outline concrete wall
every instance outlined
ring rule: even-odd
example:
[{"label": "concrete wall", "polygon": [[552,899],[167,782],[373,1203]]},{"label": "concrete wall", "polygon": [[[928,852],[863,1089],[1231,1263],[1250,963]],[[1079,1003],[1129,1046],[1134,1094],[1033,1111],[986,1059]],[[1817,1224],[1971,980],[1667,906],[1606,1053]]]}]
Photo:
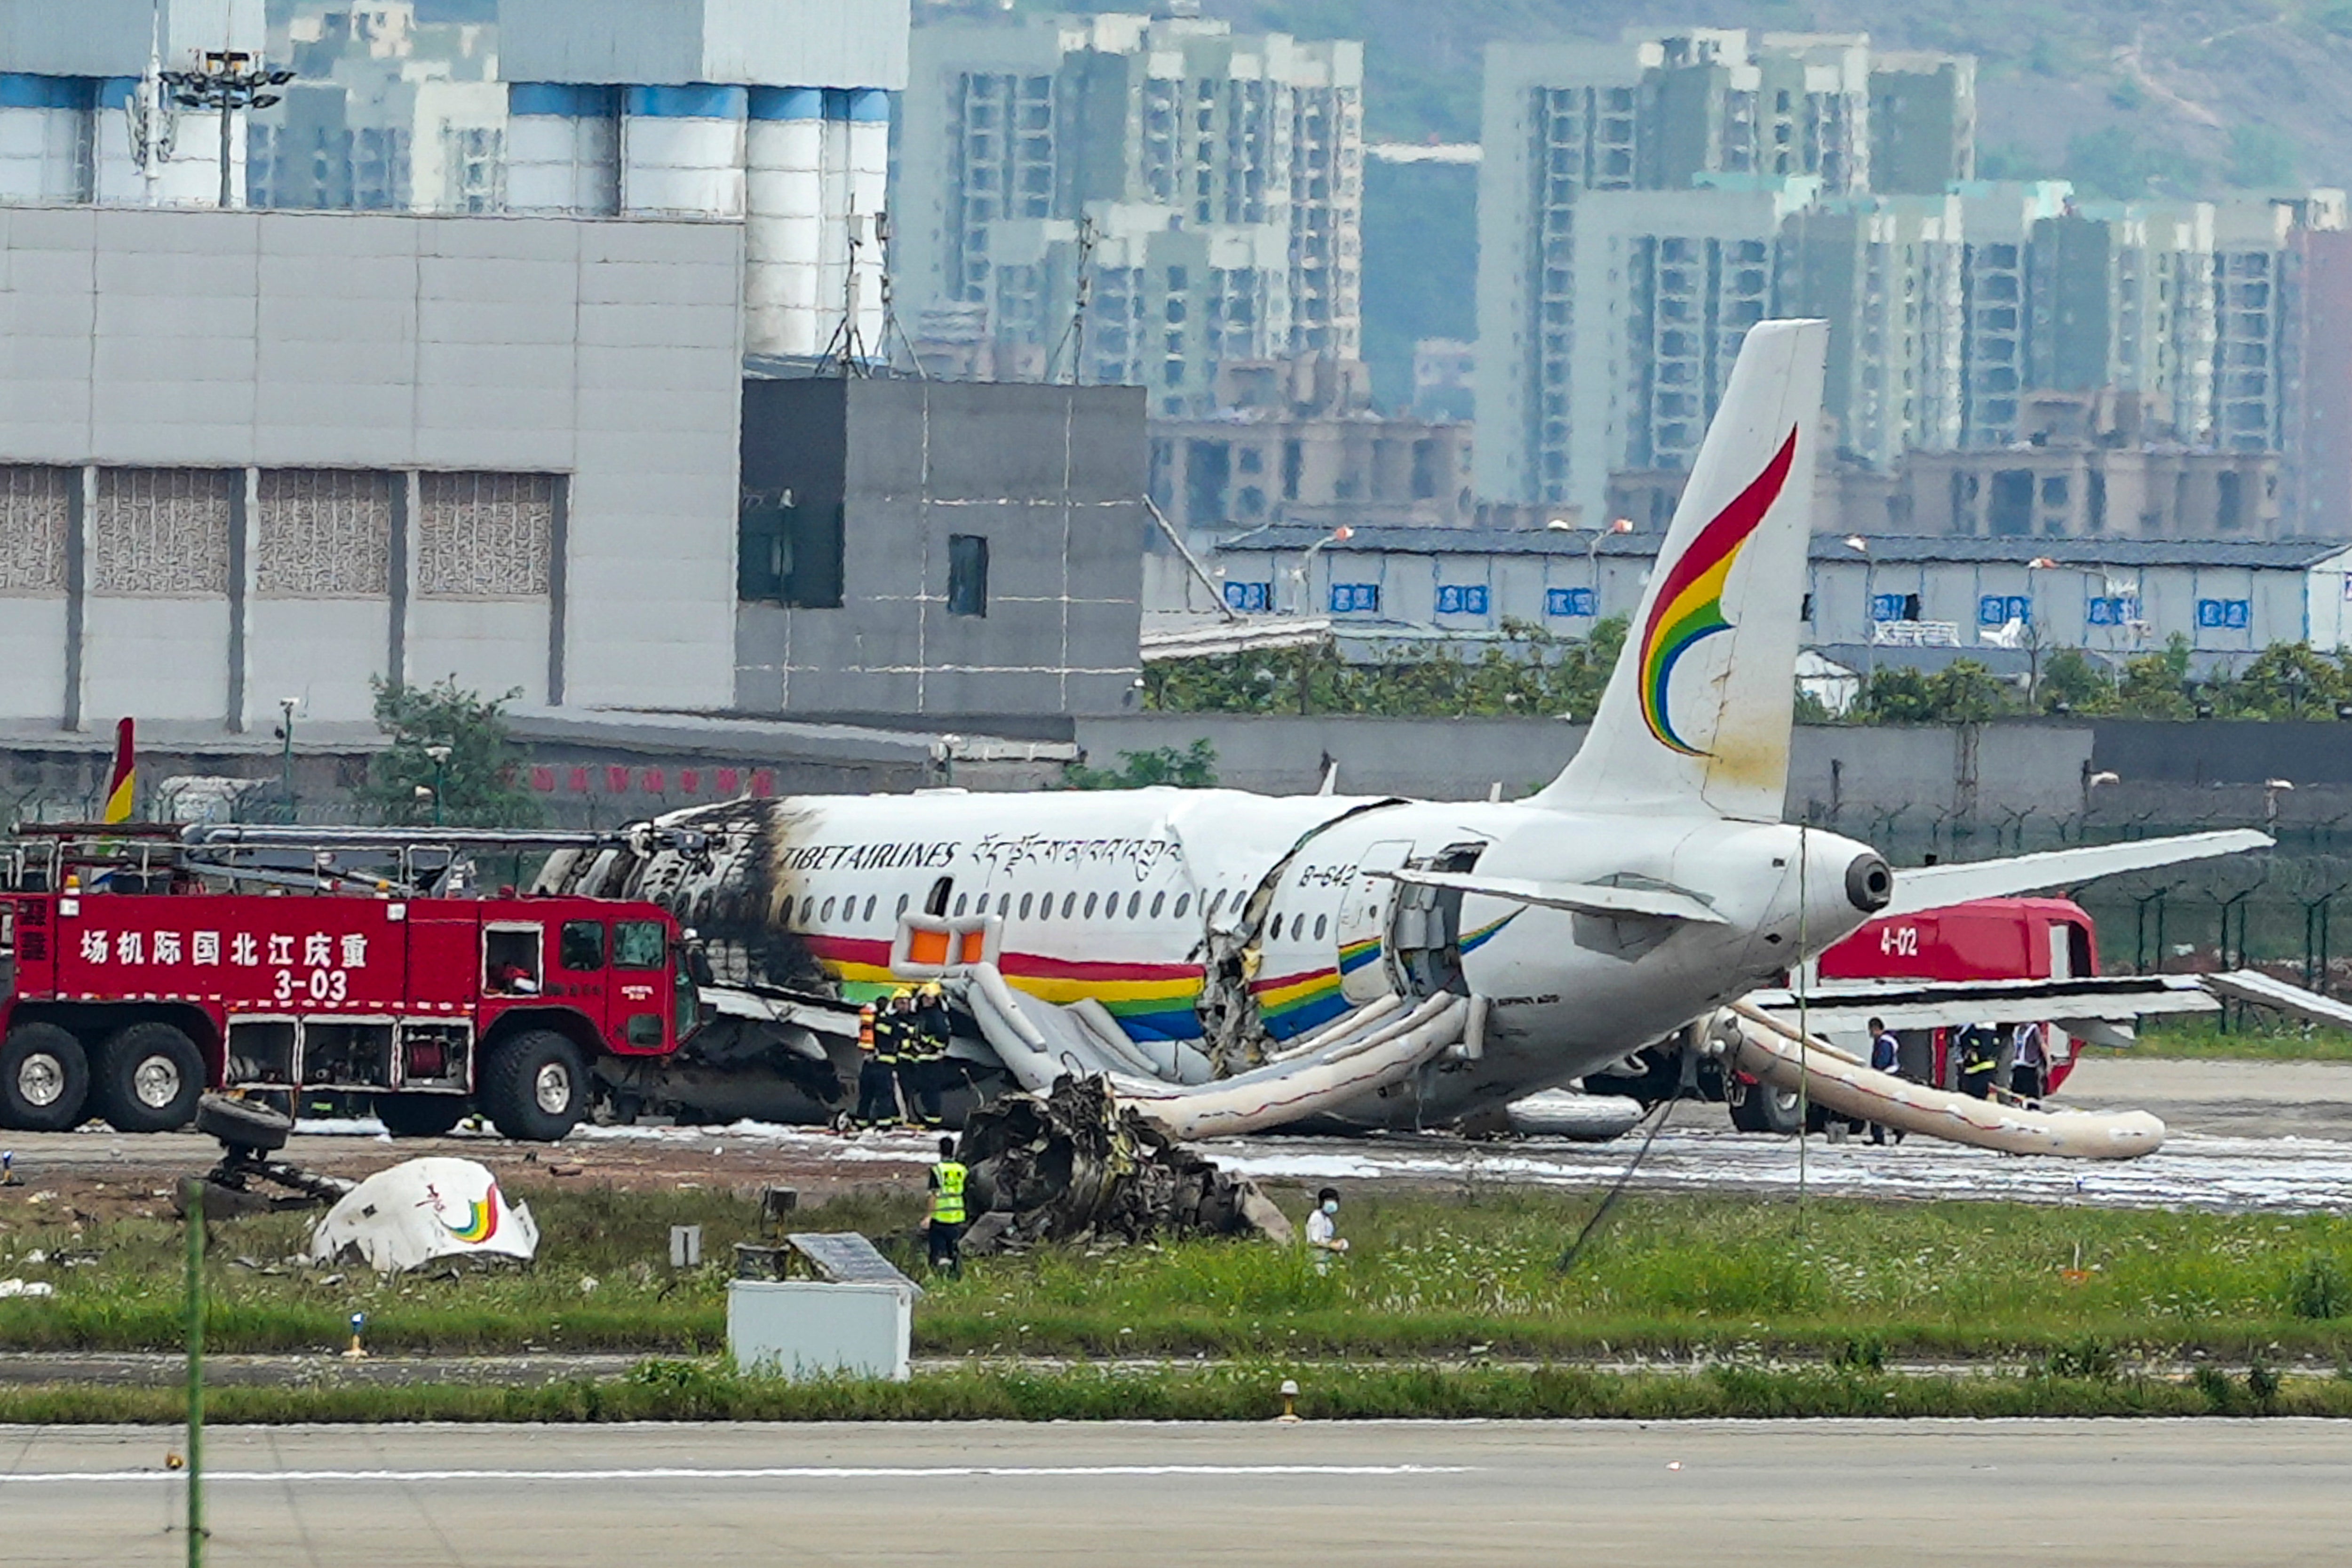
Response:
[{"label": "concrete wall", "polygon": [[[733,692],[731,628],[741,268],[740,229],[726,225],[312,214],[161,212],[79,207],[0,211],[0,464],[81,471],[89,497],[108,469],[357,471],[393,475],[394,526],[373,588],[273,591],[257,580],[251,506],[234,511],[226,557],[183,582],[110,599],[92,574],[86,507],[77,506],[68,569],[30,590],[0,593],[0,646],[12,653],[0,716],[102,726],[116,715],[265,727],[287,695],[320,720],[365,716],[369,676],[439,679],[569,705],[724,707]],[[522,582],[428,574],[417,500],[433,474],[535,476],[541,559]],[[249,500],[260,482],[248,472],[235,489]]]},{"label": "concrete wall", "polygon": [[[844,509],[843,602],[839,607],[746,602],[738,612],[737,707],[749,712],[948,714],[1116,711],[1139,679],[1145,443],[1141,389],[829,378],[747,384],[742,482],[747,492],[792,495],[796,512]],[[950,613],[950,540],[961,534],[988,540],[988,600],[984,616]]]}]

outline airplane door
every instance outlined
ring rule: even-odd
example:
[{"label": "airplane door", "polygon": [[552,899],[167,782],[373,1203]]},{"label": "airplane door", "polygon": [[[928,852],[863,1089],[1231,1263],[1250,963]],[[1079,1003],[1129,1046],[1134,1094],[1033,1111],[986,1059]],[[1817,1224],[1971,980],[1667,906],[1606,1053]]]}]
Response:
[{"label": "airplane door", "polygon": [[1335,934],[1343,997],[1351,1005],[1360,1005],[1380,999],[1393,989],[1383,942],[1389,908],[1400,884],[1373,873],[1402,868],[1412,848],[1411,842],[1391,840],[1372,843],[1360,858],[1358,871],[1342,899]]}]

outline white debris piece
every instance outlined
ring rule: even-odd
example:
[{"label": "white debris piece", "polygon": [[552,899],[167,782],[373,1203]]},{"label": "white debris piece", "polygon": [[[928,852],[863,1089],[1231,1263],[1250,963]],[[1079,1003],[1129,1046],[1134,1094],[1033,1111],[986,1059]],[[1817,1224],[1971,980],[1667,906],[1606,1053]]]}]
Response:
[{"label": "white debris piece", "polygon": [[54,1295],[54,1285],[45,1281],[26,1281],[21,1279],[12,1278],[0,1280],[0,1299],[24,1298],[47,1298]]},{"label": "white debris piece", "polygon": [[309,1255],[312,1263],[326,1264],[352,1257],[381,1274],[405,1271],[443,1258],[500,1256],[527,1261],[534,1258],[540,1234],[527,1206],[509,1203],[489,1169],[473,1161],[431,1156],[407,1162],[368,1177],[336,1204],[312,1232]]}]

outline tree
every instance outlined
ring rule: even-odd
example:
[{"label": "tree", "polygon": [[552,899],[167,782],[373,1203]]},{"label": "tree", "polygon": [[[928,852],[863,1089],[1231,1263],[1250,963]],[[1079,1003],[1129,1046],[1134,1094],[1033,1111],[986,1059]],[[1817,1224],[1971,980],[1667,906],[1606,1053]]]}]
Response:
[{"label": "tree", "polygon": [[2215,710],[2227,716],[2286,720],[2331,717],[2337,704],[2348,699],[2347,675],[2343,665],[2301,643],[2280,643],[2267,647],[2233,679],[2213,684]]},{"label": "tree", "polygon": [[[358,800],[385,824],[425,826],[438,822],[452,826],[524,827],[537,825],[542,816],[538,803],[515,779],[520,757],[506,728],[504,706],[520,695],[519,689],[488,701],[447,678],[427,688],[373,681],[375,721],[393,742],[372,763],[366,783],[357,792]],[[449,749],[446,760],[436,763],[427,751],[437,746]]]},{"label": "tree", "polygon": [[2194,716],[2195,704],[2189,691],[2188,672],[2191,648],[2187,637],[2176,632],[2169,637],[2164,652],[2137,656],[2126,662],[2116,689],[2115,712],[2123,718],[2185,720]]},{"label": "tree", "polygon": [[1087,790],[1134,789],[1166,784],[1184,788],[1212,788],[1217,784],[1216,752],[1211,742],[1202,737],[1181,752],[1173,747],[1120,753],[1123,766],[1118,770],[1096,769],[1075,763],[1066,769],[1063,782],[1066,788]]},{"label": "tree", "polygon": [[1977,660],[1958,659],[1936,675],[1907,666],[1885,666],[1872,672],[1854,711],[1864,722],[1885,724],[1977,722],[1999,717],[2013,710],[2007,684]]},{"label": "tree", "polygon": [[1398,647],[1367,666],[1349,664],[1329,641],[1300,648],[1157,662],[1146,670],[1145,705],[1162,711],[1271,713],[1346,713],[1393,717],[1548,716],[1588,721],[1596,710],[1626,637],[1623,617],[1598,621],[1588,637],[1571,641],[1524,622],[1505,620],[1500,637],[1466,659],[1452,643],[1438,642]]},{"label": "tree", "polygon": [[2081,648],[2061,647],[2052,652],[2042,665],[2039,681],[2039,700],[2043,712],[2064,710],[2086,714],[2105,711],[2114,706],[2115,684],[2110,675]]}]

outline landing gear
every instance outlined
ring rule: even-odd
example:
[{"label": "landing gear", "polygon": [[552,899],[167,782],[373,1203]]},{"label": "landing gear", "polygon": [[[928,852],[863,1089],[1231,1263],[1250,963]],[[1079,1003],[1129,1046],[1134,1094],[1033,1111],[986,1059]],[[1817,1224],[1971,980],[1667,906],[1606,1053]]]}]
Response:
[{"label": "landing gear", "polygon": [[1798,1132],[1801,1122],[1798,1096],[1794,1090],[1780,1090],[1769,1084],[1738,1082],[1736,1086],[1737,1097],[1730,1100],[1728,1107],[1731,1122],[1738,1131],[1787,1135]]},{"label": "landing gear", "polygon": [[495,1047],[485,1058],[478,1082],[478,1104],[502,1135],[515,1140],[553,1142],[562,1140],[586,1116],[592,1097],[587,1064],[579,1048],[567,1037],[548,1029],[523,1033]]},{"label": "landing gear", "polygon": [[37,1022],[20,1025],[0,1043],[0,1128],[30,1131],[58,1131],[70,1129],[83,1120],[90,1073],[83,1047],[71,1033],[57,1025]]},{"label": "landing gear", "polygon": [[190,1124],[206,1083],[205,1063],[188,1034],[168,1023],[149,1021],[127,1026],[102,1044],[92,1065],[91,1099],[95,1109],[111,1126],[123,1132],[171,1131]]}]

